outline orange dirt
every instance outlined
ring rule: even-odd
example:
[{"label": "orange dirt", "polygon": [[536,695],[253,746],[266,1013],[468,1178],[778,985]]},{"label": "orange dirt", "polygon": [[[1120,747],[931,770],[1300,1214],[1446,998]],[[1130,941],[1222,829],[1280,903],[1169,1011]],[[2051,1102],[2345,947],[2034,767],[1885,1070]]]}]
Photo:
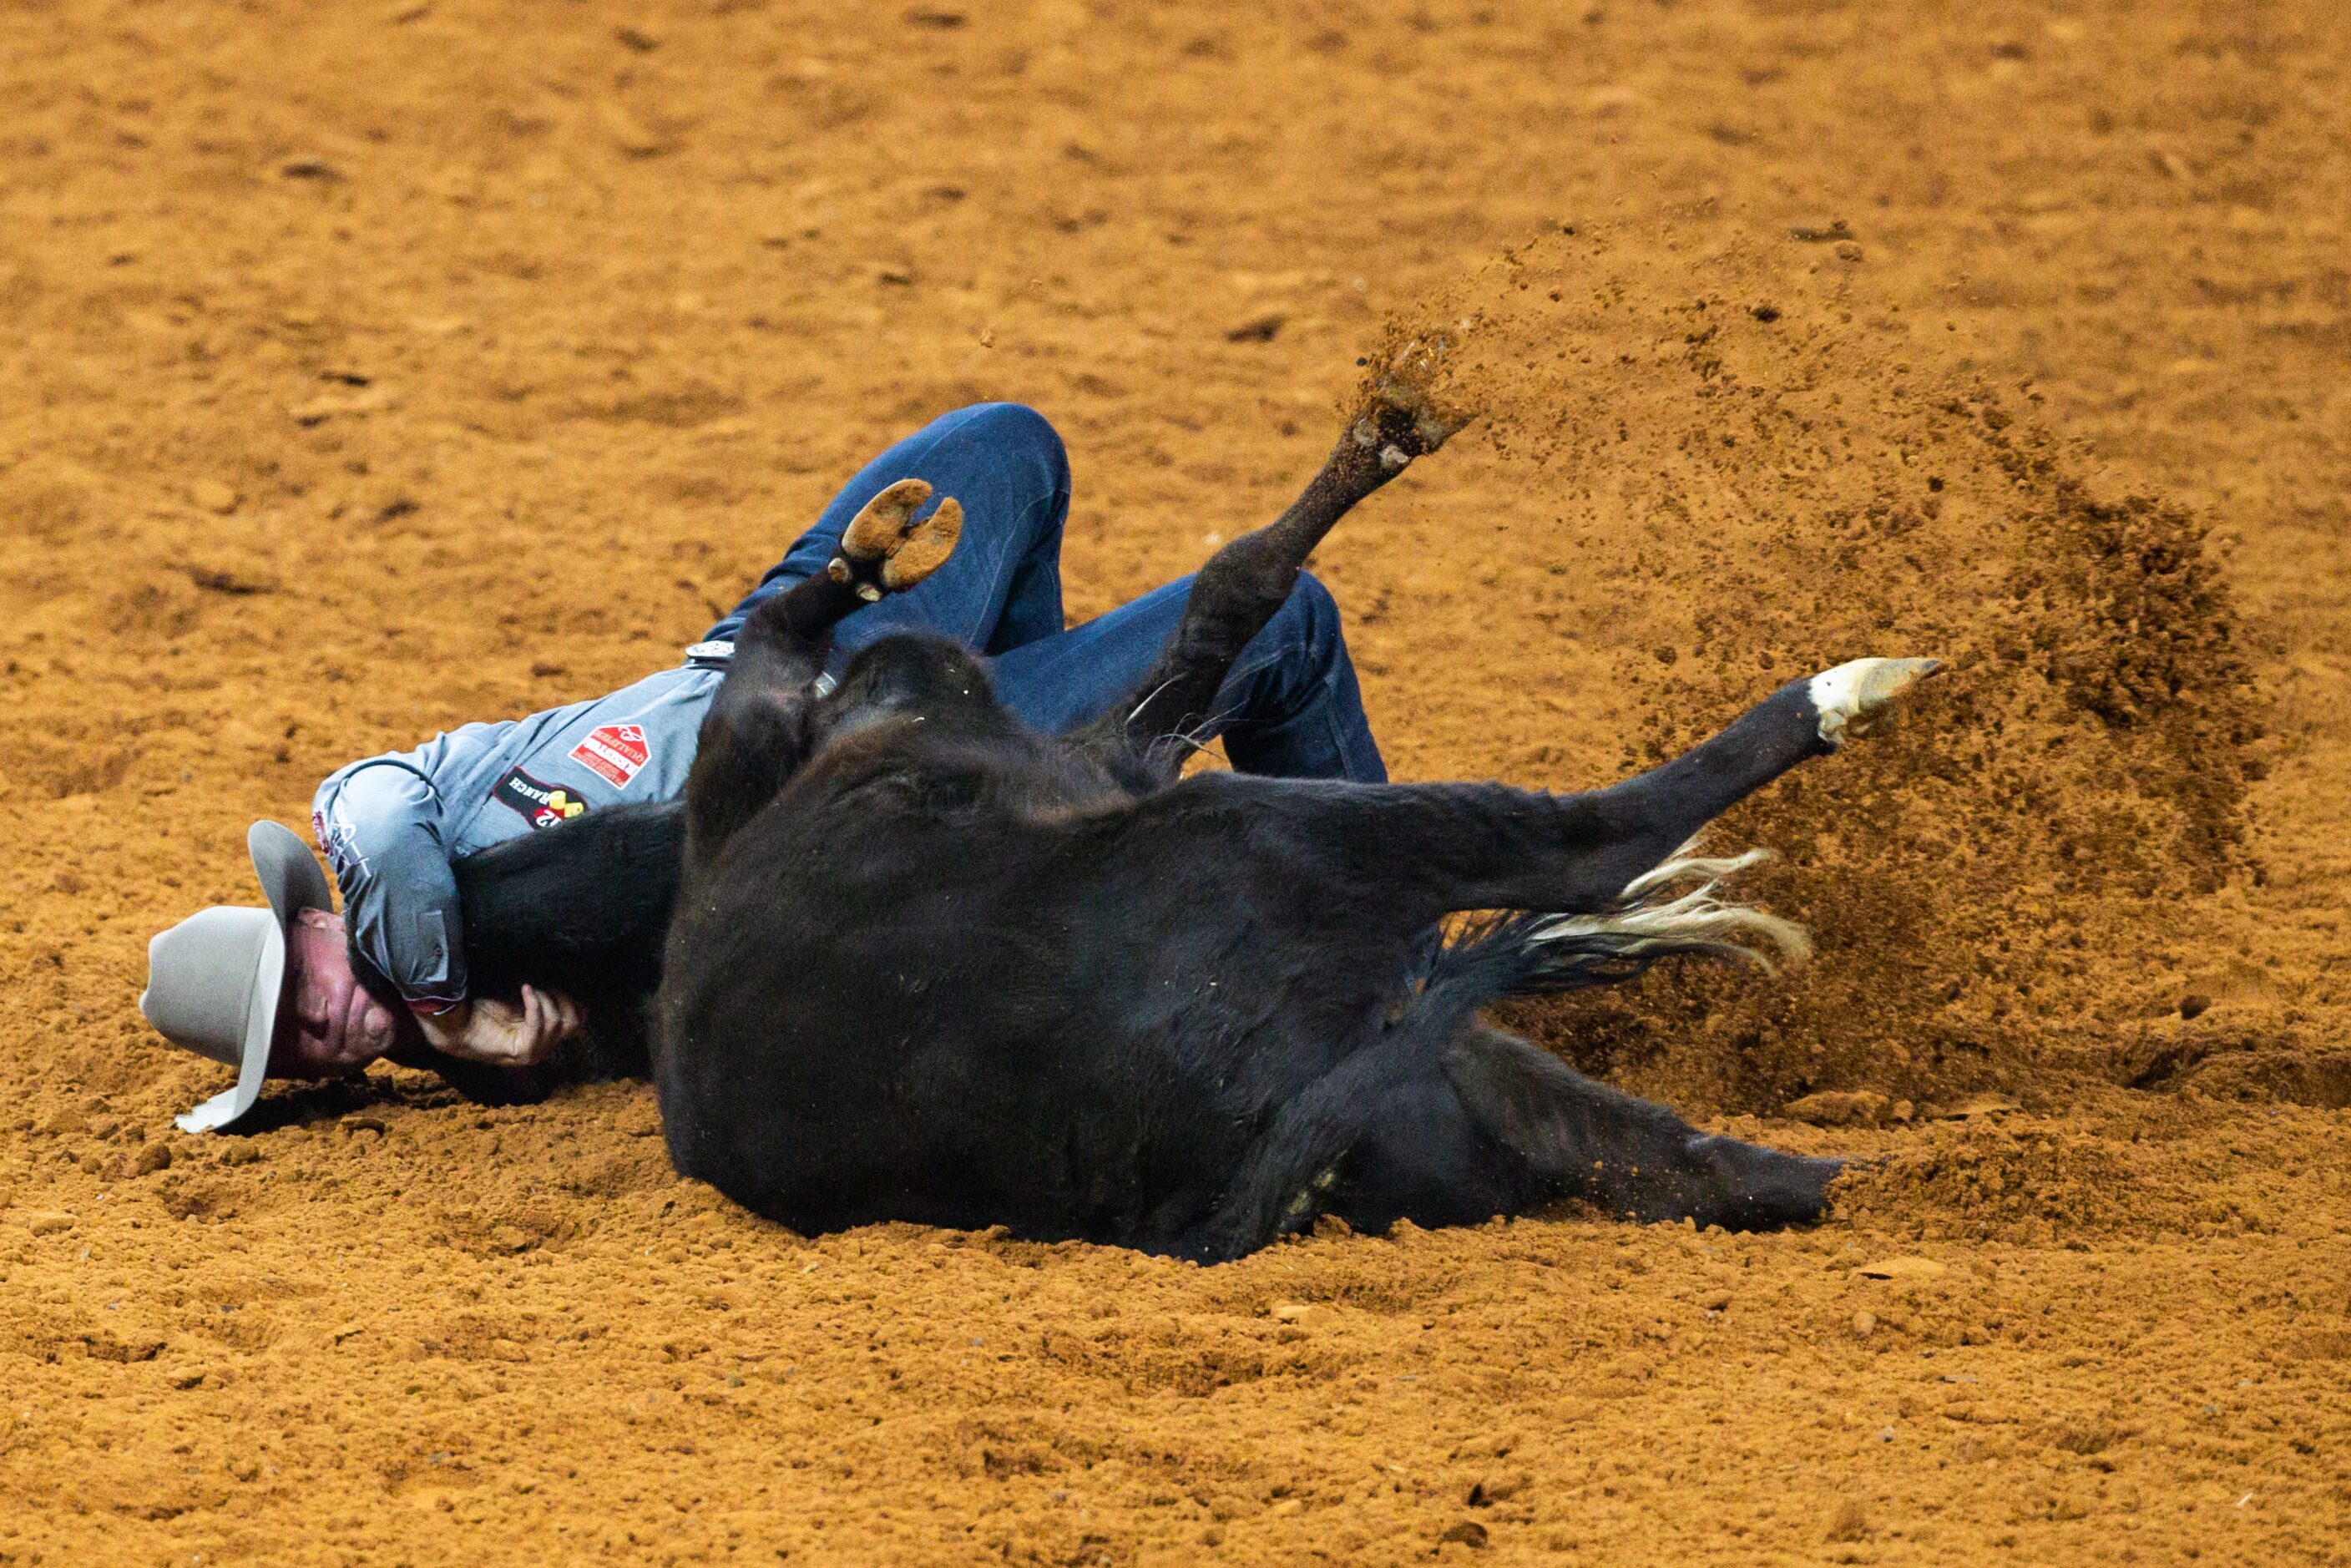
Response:
[{"label": "orange dirt", "polygon": [[[16,734],[0,768],[0,1563],[656,1561],[2351,1562],[2351,1003],[2342,910],[2351,874],[2351,42],[2333,5],[1843,5],[1833,0],[1222,8],[1066,1],[842,7],[101,5],[20,5],[0,32],[0,675]],[[649,1095],[626,1084],[484,1113],[413,1073],[272,1094],[252,1135],[182,1138],[168,1123],[221,1074],[154,1041],[133,1011],[147,936],[202,902],[253,899],[241,834],[256,814],[301,822],[316,779],[352,755],[609,688],[674,656],[864,455],[924,417],[979,396],[1035,402],[1069,437],[1079,486],[1066,558],[1074,613],[1104,610],[1276,510],[1328,445],[1348,371],[1393,321],[1455,340],[1444,373],[1485,419],[1348,521],[1322,553],[1397,773],[1576,787],[1614,777],[1806,669],[1867,650],[1952,660],[1896,723],[1738,812],[1721,831],[1784,852],[1751,891],[1814,928],[1821,957],[1784,979],[1677,973],[1518,1020],[1584,1063],[1750,1137],[1875,1155],[1818,1230],[1750,1238],[1556,1217],[1450,1233],[1316,1237],[1222,1269],[892,1226],[807,1242],[670,1176]]]}]

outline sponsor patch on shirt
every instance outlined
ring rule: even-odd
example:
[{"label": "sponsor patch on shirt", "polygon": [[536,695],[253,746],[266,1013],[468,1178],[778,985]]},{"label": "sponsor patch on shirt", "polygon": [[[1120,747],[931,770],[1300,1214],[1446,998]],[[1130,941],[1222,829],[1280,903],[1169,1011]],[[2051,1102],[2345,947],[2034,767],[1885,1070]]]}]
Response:
[{"label": "sponsor patch on shirt", "polygon": [[549,827],[585,813],[589,806],[561,788],[544,784],[517,767],[503,776],[493,789],[495,800],[521,814],[535,830]]},{"label": "sponsor patch on shirt", "polygon": [[650,758],[650,750],[643,728],[632,723],[601,726],[583,737],[569,753],[569,758],[591,769],[618,788],[625,788]]},{"label": "sponsor patch on shirt", "polygon": [[339,792],[327,813],[314,810],[312,820],[314,836],[328,857],[330,868],[340,883],[355,871],[363,877],[369,870],[367,860],[359,846],[356,830],[342,807]]}]

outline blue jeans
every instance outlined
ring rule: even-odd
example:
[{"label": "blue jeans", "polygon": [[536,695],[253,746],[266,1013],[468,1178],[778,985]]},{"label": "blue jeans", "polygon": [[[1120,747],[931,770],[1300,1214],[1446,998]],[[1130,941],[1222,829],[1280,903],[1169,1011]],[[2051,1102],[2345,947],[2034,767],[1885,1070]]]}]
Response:
[{"label": "blue jeans", "polygon": [[[1040,414],[1021,405],[989,402],[950,413],[889,449],[854,477],[745,600],[706,635],[730,639],[749,610],[763,599],[823,568],[855,512],[887,485],[910,476],[929,481],[937,497],[956,497],[965,508],[962,538],[948,562],[918,588],[853,613],[838,627],[832,667],[837,674],[853,651],[894,632],[947,636],[990,658],[1000,700],[1026,723],[1055,735],[1079,727],[1133,695],[1177,628],[1193,580],[1186,576],[1079,627],[1064,629],[1059,556],[1071,487],[1061,440]],[[1335,604],[1320,582],[1304,575],[1280,612],[1244,650],[1219,691],[1209,733],[1221,735],[1234,768],[1268,776],[1383,781],[1388,776],[1369,728]]]}]

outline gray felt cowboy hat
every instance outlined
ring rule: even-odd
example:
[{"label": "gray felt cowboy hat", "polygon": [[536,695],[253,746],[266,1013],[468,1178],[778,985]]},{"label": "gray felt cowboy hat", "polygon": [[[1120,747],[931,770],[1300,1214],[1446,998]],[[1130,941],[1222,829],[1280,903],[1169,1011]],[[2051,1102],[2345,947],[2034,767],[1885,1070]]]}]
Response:
[{"label": "gray felt cowboy hat", "polygon": [[201,1133],[225,1126],[246,1113],[257,1100],[266,1073],[287,962],[286,927],[304,908],[333,909],[330,885],[303,840],[276,821],[253,823],[246,841],[268,908],[220,905],[205,908],[153,937],[149,946],[150,981],[138,1004],[146,1019],[172,1042],[238,1070],[235,1085],[175,1119],[183,1132]]}]

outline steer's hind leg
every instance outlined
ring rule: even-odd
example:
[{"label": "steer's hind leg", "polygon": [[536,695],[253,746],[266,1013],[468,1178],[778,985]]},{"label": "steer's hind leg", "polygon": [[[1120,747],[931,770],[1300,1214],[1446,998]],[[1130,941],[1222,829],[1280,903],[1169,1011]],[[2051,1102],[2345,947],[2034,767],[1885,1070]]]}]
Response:
[{"label": "steer's hind leg", "polygon": [[1185,1235],[1174,1239],[1170,1250],[1212,1263],[1242,1256],[1307,1223],[1335,1183],[1343,1159],[1379,1123],[1395,1085],[1426,1074],[1433,1044],[1425,1030],[1397,1026],[1346,1057],[1280,1105],[1249,1147],[1236,1174],[1212,1212]]},{"label": "steer's hind leg", "polygon": [[1317,867],[1330,886],[1366,903],[1391,931],[1418,932],[1451,912],[1499,909],[1586,914],[1610,908],[1635,880],[1660,864],[1722,811],[1802,760],[1825,754],[1867,727],[1875,710],[1937,666],[1932,660],[1868,658],[1788,685],[1711,738],[1664,766],[1607,789],[1561,797],[1491,784],[1360,785],[1277,783],[1221,775],[1212,788],[1248,797],[1263,831],[1286,837],[1297,864],[1285,862],[1284,876]]},{"label": "steer's hind leg", "polygon": [[[1815,1218],[1837,1166],[1701,1134],[1665,1109],[1594,1082],[1522,1040],[1479,1021],[1478,1010],[1499,997],[1537,989],[1560,962],[1541,924],[1515,925],[1448,949],[1427,983],[1389,1024],[1380,1042],[1343,1064],[1331,1082],[1357,1067],[1374,1087],[1348,1100],[1343,1155],[1327,1167],[1333,1176],[1327,1197],[1310,1186],[1301,1201],[1321,1204],[1359,1228],[1382,1229],[1404,1217],[1427,1226],[1469,1222],[1556,1197],[1585,1197],[1619,1215],[1644,1219],[1690,1219],[1733,1228],[1766,1228]],[[1707,947],[1664,932],[1635,931],[1615,949],[1622,957],[1644,961],[1645,949]],[[1292,1192],[1336,1144],[1328,1140],[1281,1177]]]},{"label": "steer's hind leg", "polygon": [[1532,1174],[1526,1162],[1490,1135],[1440,1070],[1434,1066],[1388,1088],[1370,1126],[1337,1168],[1336,1179],[1317,1205],[1361,1233],[1383,1234],[1402,1218],[1426,1228],[1473,1224],[1531,1207],[1549,1195],[1550,1188]]},{"label": "steer's hind leg", "polygon": [[767,803],[806,758],[806,711],[830,651],[834,625],[862,606],[916,586],[947,559],[961,532],[961,507],[951,497],[919,522],[914,516],[932,494],[927,482],[906,478],[877,493],[844,530],[840,549],[822,571],[759,603],[738,632],[731,664],[699,731],[696,757],[685,788],[688,866],[705,866],[733,832]]},{"label": "steer's hind leg", "polygon": [[1495,904],[1541,909],[1587,908],[1614,900],[1636,878],[1660,864],[1727,809],[1803,759],[1835,750],[1849,737],[1865,735],[1886,706],[1939,667],[1938,660],[1915,658],[1866,658],[1849,662],[1785,687],[1722,731],[1675,760],[1610,789],[1573,800],[1590,806],[1587,845],[1577,855],[1564,887],[1573,904],[1499,900]]}]

